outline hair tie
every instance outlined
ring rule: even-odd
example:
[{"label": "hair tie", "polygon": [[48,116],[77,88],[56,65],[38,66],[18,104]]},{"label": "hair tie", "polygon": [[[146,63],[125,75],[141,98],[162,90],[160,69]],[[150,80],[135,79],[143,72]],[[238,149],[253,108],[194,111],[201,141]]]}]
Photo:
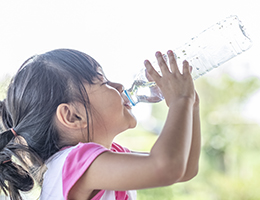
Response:
[{"label": "hair tie", "polygon": [[1,164],[5,164],[6,163],[11,162],[11,159],[3,161],[2,160]]},{"label": "hair tie", "polygon": [[14,136],[17,137],[17,134],[13,128],[10,129]]}]

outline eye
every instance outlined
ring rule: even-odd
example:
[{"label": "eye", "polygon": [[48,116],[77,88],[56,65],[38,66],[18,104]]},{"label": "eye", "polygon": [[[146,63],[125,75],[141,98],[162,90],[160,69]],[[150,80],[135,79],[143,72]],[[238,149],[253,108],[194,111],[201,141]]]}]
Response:
[{"label": "eye", "polygon": [[107,85],[111,82],[108,81],[106,81],[101,84],[102,85]]}]

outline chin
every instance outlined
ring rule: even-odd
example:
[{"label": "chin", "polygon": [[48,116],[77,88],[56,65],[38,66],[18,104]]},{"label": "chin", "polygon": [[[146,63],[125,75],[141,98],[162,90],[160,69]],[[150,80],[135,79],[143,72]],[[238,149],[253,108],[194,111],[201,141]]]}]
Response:
[{"label": "chin", "polygon": [[137,124],[137,120],[135,116],[133,114],[131,110],[128,110],[126,114],[125,112],[124,114],[126,117],[128,121],[128,128],[127,129],[135,128]]},{"label": "chin", "polygon": [[137,125],[137,121],[135,117],[133,117],[133,122],[130,123],[129,129],[135,128]]}]

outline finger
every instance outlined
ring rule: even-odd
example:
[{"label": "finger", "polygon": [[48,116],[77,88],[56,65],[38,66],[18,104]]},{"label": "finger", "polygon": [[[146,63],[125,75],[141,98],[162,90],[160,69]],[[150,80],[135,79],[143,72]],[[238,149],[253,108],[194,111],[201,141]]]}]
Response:
[{"label": "finger", "polygon": [[148,81],[150,82],[154,81],[150,74],[146,71],[148,70],[145,70],[145,75]]},{"label": "finger", "polygon": [[183,75],[191,74],[190,66],[189,65],[188,61],[184,60],[183,63]]},{"label": "finger", "polygon": [[155,55],[156,55],[157,61],[162,73],[162,75],[164,75],[170,72],[168,67],[165,61],[165,59],[164,59],[162,54],[160,53],[162,52],[157,51]]},{"label": "finger", "polygon": [[154,69],[150,62],[151,61],[146,60],[145,59],[144,64],[146,68],[147,78],[148,76],[150,80],[153,79],[157,84],[157,82],[161,77],[158,72]]},{"label": "finger", "polygon": [[173,74],[174,73],[180,73],[177,63],[175,57],[175,53],[174,55],[173,51],[169,50],[167,53],[167,54],[169,58],[170,67]]}]

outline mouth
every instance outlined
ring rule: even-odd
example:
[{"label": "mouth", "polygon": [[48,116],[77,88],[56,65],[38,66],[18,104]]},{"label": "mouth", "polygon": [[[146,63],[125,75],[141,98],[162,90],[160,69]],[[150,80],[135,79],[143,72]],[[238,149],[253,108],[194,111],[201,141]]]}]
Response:
[{"label": "mouth", "polygon": [[125,100],[123,105],[128,109],[131,109],[132,107],[131,103],[129,102],[125,102]]},{"label": "mouth", "polygon": [[132,109],[132,105],[128,98],[122,93],[121,95],[123,100],[123,105],[128,109]]}]

